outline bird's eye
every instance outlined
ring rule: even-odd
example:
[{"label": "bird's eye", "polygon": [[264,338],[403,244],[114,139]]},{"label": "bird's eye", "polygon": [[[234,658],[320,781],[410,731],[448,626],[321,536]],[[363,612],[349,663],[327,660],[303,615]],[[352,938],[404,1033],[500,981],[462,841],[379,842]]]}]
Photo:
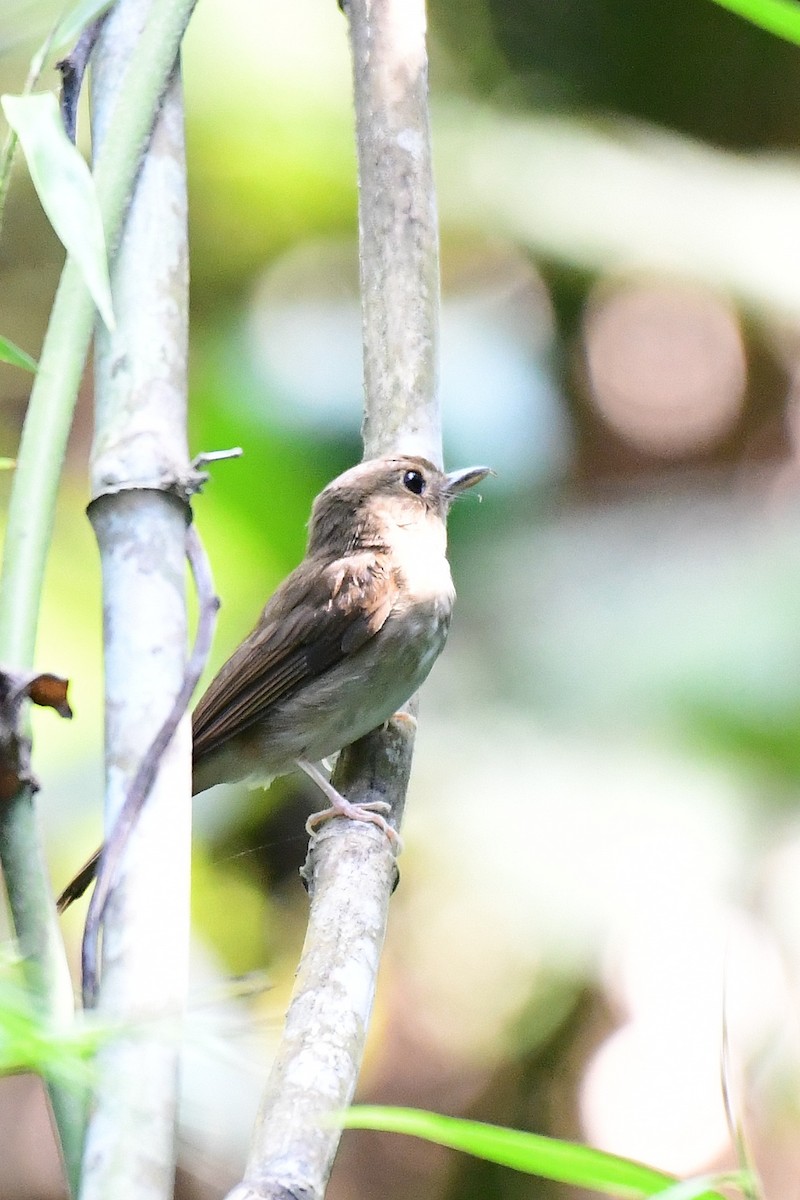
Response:
[{"label": "bird's eye", "polygon": [[421,495],[424,491],[426,486],[426,482],[422,473],[417,470],[409,470],[404,473],[402,483],[408,490],[417,495]]}]

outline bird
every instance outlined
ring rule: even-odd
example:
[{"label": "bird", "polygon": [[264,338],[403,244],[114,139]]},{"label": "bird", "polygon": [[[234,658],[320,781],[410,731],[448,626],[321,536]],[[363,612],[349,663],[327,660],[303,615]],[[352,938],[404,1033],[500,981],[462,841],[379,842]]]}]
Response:
[{"label": "bird", "polygon": [[[446,520],[452,501],[492,473],[489,467],[471,467],[445,473],[423,456],[388,455],[360,462],[330,482],[313,501],[306,555],[271,596],[255,626],[217,673],[193,712],[193,796],[218,784],[242,782],[259,787],[300,767],[324,792],[330,806],[308,818],[307,829],[312,835],[319,824],[336,815],[377,825],[394,841],[398,836],[384,818],[385,802],[353,804],[338,793],[323,772],[320,764],[390,719],[422,685],[445,644],[456,596],[447,555]],[[102,846],[60,894],[56,905],[61,912],[85,891],[96,874]]]}]

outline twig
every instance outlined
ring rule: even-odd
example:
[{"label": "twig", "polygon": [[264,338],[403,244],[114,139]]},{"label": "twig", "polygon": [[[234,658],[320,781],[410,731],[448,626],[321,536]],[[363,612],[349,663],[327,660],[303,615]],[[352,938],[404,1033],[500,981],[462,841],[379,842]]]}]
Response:
[{"label": "twig", "polygon": [[97,953],[100,932],[110,892],[113,887],[118,866],[151,789],[160,761],[187,709],[206,664],[211,648],[220,603],[215,591],[210,565],[196,528],[192,523],[186,533],[186,553],[197,592],[199,612],[195,642],[185,670],[183,683],[170,712],[144,756],[137,771],[110,835],[106,839],[100,860],[94,891],[88,908],[82,946],[82,982],[84,1008],[91,1008],[95,1004],[97,992]]},{"label": "twig", "polygon": [[60,71],[62,78],[60,105],[63,123],[68,137],[75,145],[76,137],[78,103],[87,66],[106,16],[105,13],[84,30],[70,54],[56,63],[56,68]]}]

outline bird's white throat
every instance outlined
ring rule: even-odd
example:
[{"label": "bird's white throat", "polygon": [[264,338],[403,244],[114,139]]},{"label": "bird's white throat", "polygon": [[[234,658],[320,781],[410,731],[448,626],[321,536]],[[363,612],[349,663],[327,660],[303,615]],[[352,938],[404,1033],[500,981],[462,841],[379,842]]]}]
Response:
[{"label": "bird's white throat", "polygon": [[445,525],[439,518],[432,515],[405,525],[395,524],[392,530],[392,546],[394,563],[400,569],[410,592],[417,601],[447,599],[453,591],[452,579],[446,552],[447,546]]}]

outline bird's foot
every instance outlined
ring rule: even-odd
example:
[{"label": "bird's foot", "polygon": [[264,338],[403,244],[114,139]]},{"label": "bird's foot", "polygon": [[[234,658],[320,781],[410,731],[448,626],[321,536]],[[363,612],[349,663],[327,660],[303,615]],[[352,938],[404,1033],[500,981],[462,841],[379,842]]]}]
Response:
[{"label": "bird's foot", "polygon": [[338,817],[374,824],[383,831],[397,853],[402,847],[402,842],[398,833],[386,820],[383,814],[390,812],[391,807],[387,802],[379,800],[360,803],[352,803],[342,796],[323,774],[316,765],[306,760],[298,760],[298,765],[317,785],[322,790],[329,802],[330,807],[311,815],[306,822],[306,830],[310,836],[314,838],[318,826],[331,819]]},{"label": "bird's foot", "polygon": [[398,852],[402,845],[400,837],[396,831],[386,820],[380,810],[387,812],[391,809],[387,802],[377,801],[358,804],[351,803],[340,797],[340,803],[331,803],[330,807],[313,814],[307,819],[305,828],[310,837],[315,837],[320,825],[333,818],[343,817],[362,822],[375,824],[384,833]]}]

